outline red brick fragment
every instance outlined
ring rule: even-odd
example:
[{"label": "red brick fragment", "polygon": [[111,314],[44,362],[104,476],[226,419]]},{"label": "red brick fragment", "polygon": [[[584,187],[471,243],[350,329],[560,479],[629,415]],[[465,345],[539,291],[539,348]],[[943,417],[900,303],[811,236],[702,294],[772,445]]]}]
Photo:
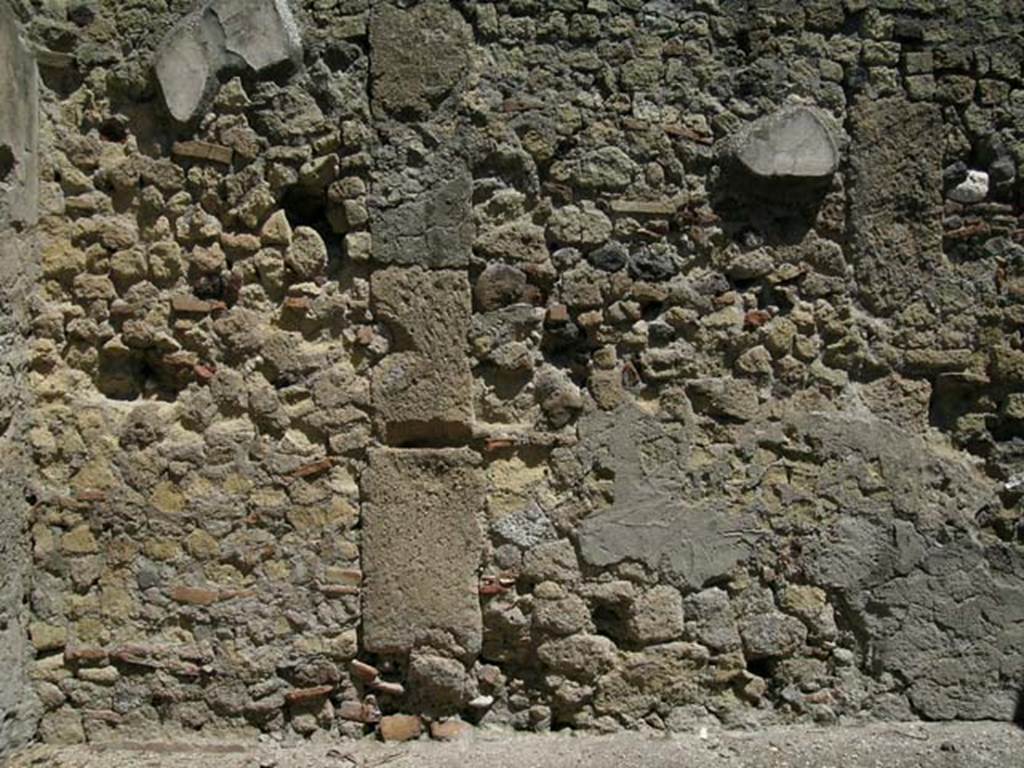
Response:
[{"label": "red brick fragment", "polygon": [[378,668],[367,663],[357,660],[352,660],[350,664],[350,671],[354,677],[365,682],[373,682],[378,678],[380,673]]},{"label": "red brick fragment", "polygon": [[548,323],[559,324],[568,322],[570,317],[568,307],[563,304],[552,304],[547,310],[546,319]]},{"label": "red brick fragment", "polygon": [[232,163],[233,149],[222,145],[196,140],[175,142],[172,146],[172,153],[177,156],[198,160],[205,160],[226,165]]},{"label": "red brick fragment", "polygon": [[334,580],[345,584],[357,586],[362,583],[363,575],[362,570],[355,568],[348,568],[346,569],[341,569],[335,572],[332,577]]},{"label": "red brick fragment", "polygon": [[478,591],[481,596],[494,596],[507,592],[509,588],[494,579],[488,578],[484,578],[481,582]]},{"label": "red brick fragment", "polygon": [[205,384],[212,380],[216,374],[216,369],[202,364],[196,364],[193,368],[195,374],[198,381]]},{"label": "red brick fragment", "polygon": [[714,137],[710,135],[698,132],[686,126],[678,124],[671,124],[664,126],[664,131],[669,135],[684,139],[705,145],[710,145],[714,143]]},{"label": "red brick fragment", "polygon": [[970,238],[989,234],[991,228],[986,222],[978,222],[976,223],[968,224],[957,229],[946,231],[943,236],[945,239],[954,240],[970,239]]},{"label": "red brick fragment", "polygon": [[489,452],[510,448],[515,445],[515,441],[510,438],[490,438],[485,441],[485,449]]},{"label": "red brick fragment", "polygon": [[762,309],[748,311],[744,318],[745,327],[756,328],[765,324],[771,320],[771,313]]},{"label": "red brick fragment", "polygon": [[330,469],[333,465],[333,459],[329,457],[321,460],[303,465],[291,473],[292,478],[297,479],[309,477],[320,474]]},{"label": "red brick fragment", "polygon": [[384,694],[396,696],[404,695],[405,691],[404,687],[399,683],[384,681],[377,679],[371,683],[371,686],[374,690]]},{"label": "red brick fragment", "polygon": [[188,678],[198,678],[201,674],[202,670],[199,666],[190,662],[180,661],[170,661],[162,667],[176,676]]},{"label": "red brick fragment", "polygon": [[295,689],[286,693],[285,698],[288,703],[293,705],[306,703],[327,697],[334,689],[333,685],[328,684],[307,688]]},{"label": "red brick fragment", "polygon": [[217,602],[220,598],[220,593],[216,590],[194,587],[180,586],[172,588],[170,595],[171,599],[178,603],[203,606],[210,605]]},{"label": "red brick fragment", "polygon": [[126,645],[113,650],[108,654],[112,662],[153,669],[159,669],[163,667],[163,663],[150,657],[155,655],[155,650],[146,646],[130,645]]},{"label": "red brick fragment", "polygon": [[362,346],[368,346],[375,340],[376,333],[373,327],[364,325],[359,327],[356,331],[355,338],[357,343]]}]

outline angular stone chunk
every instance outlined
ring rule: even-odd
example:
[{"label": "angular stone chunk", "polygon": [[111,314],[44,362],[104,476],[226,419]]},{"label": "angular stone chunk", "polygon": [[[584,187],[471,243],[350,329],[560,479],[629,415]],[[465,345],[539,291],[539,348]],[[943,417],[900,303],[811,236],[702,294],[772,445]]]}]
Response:
[{"label": "angular stone chunk", "polygon": [[376,412],[378,428],[384,440],[391,444],[406,444],[417,441],[448,442],[468,436],[473,416],[471,397],[472,382],[469,361],[465,349],[471,314],[470,286],[465,273],[454,271],[431,271],[418,268],[391,268],[375,272],[371,279],[371,296],[376,317],[388,326],[393,336],[392,352],[375,369],[372,376],[372,400]]},{"label": "angular stone chunk", "polygon": [[429,653],[414,653],[410,660],[408,675],[410,691],[416,704],[417,711],[434,716],[450,716],[462,710],[467,702],[472,689],[463,664],[458,660],[434,655]]},{"label": "angular stone chunk", "polygon": [[0,231],[15,222],[30,224],[36,221],[38,198],[38,76],[35,60],[21,39],[14,14],[6,5],[0,4],[0,121]]},{"label": "angular stone chunk", "polygon": [[480,308],[484,311],[493,311],[507,305],[522,302],[527,297],[527,278],[525,273],[517,268],[506,264],[498,263],[492,263],[487,266],[477,280],[475,287],[475,297]]},{"label": "angular stone chunk", "polygon": [[966,179],[951,190],[948,195],[950,199],[960,203],[967,204],[979,203],[985,200],[989,193],[990,185],[989,175],[985,171],[969,170]]},{"label": "angular stone chunk", "polygon": [[210,8],[216,15],[224,32],[224,51],[241,57],[247,66],[256,72],[260,72],[297,57],[301,55],[301,40],[299,31],[286,0],[217,0]]},{"label": "angular stone chunk", "polygon": [[198,19],[193,19],[173,32],[160,51],[156,63],[156,74],[161,86],[167,108],[173,117],[182,122],[186,122],[196,114],[207,93],[212,77],[211,64],[203,31],[203,23]]},{"label": "angular stone chunk", "polygon": [[325,269],[328,259],[328,253],[326,245],[318,232],[310,227],[300,226],[295,229],[290,246],[285,256],[285,263],[300,279],[307,280],[313,279]]},{"label": "angular stone chunk", "polygon": [[658,585],[640,595],[631,607],[628,624],[628,632],[631,640],[640,645],[650,645],[678,639],[684,635],[684,616],[682,596],[678,590],[668,585]]},{"label": "angular stone chunk", "polygon": [[363,644],[370,653],[404,654],[421,645],[473,655],[480,651],[482,623],[476,576],[483,542],[478,517],[484,505],[484,485],[476,454],[468,449],[376,449],[369,452],[369,466],[362,476],[362,490],[365,501],[363,516]]},{"label": "angular stone chunk", "polygon": [[569,637],[552,640],[540,646],[537,650],[537,657],[544,666],[556,672],[578,680],[591,681],[613,667],[616,661],[617,649],[613,641],[606,637],[598,635],[577,634]]},{"label": "angular stone chunk", "polygon": [[374,108],[400,116],[422,117],[430,113],[439,102],[451,92],[468,71],[469,61],[468,53],[473,43],[472,32],[463,17],[446,2],[435,0],[406,9],[387,3],[378,3],[369,27]]},{"label": "angular stone chunk", "polygon": [[817,112],[807,107],[795,107],[782,110],[759,120],[747,128],[737,141],[735,153],[738,160],[749,173],[764,179],[820,181],[831,177],[838,167],[839,155],[835,140],[830,131]]},{"label": "angular stone chunk", "polygon": [[216,87],[220,74],[248,69],[258,73],[289,61],[297,61],[301,58],[302,48],[299,32],[286,0],[208,0],[172,29],[157,53],[155,68],[168,110],[177,121],[186,122],[195,118]]},{"label": "angular stone chunk", "polygon": [[797,618],[776,612],[749,616],[740,623],[740,631],[746,658],[751,659],[778,658],[792,654],[806,642],[807,629]]},{"label": "angular stone chunk", "polygon": [[688,383],[687,392],[693,402],[695,410],[712,415],[738,421],[747,421],[756,417],[758,405],[757,391],[750,382],[731,378],[704,378],[694,380]]}]

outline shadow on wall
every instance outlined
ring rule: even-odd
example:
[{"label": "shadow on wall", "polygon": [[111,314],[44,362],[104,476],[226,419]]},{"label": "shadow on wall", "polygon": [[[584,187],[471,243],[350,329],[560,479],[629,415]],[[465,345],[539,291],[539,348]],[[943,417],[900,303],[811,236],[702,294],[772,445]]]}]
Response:
[{"label": "shadow on wall", "polygon": [[1013,719],[1013,723],[1023,730],[1024,728],[1024,687],[1022,687],[1018,694],[1016,707]]}]

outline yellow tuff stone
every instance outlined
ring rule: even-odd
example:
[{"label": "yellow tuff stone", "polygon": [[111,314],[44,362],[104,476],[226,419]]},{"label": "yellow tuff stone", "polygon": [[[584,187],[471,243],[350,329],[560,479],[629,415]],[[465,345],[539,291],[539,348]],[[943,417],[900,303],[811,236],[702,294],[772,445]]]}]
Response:
[{"label": "yellow tuff stone", "polygon": [[146,555],[156,560],[165,561],[170,561],[180,557],[182,553],[182,549],[180,544],[177,540],[168,538],[156,538],[147,540],[143,545],[143,549]]},{"label": "yellow tuff stone", "polygon": [[82,524],[62,536],[61,541],[61,548],[63,552],[74,555],[81,554],[92,554],[98,552],[98,547],[97,542],[88,525]]},{"label": "yellow tuff stone", "polygon": [[83,466],[74,477],[71,482],[72,487],[76,492],[101,491],[108,490],[116,486],[117,480],[108,460],[98,456]]},{"label": "yellow tuff stone", "polygon": [[109,641],[110,633],[103,620],[93,617],[85,617],[74,623],[73,635],[79,643],[90,645],[103,645]]},{"label": "yellow tuff stone", "polygon": [[336,636],[326,638],[324,642],[325,646],[325,652],[334,658],[347,660],[355,657],[358,653],[358,638],[356,629],[350,629]]},{"label": "yellow tuff stone", "polygon": [[490,512],[493,517],[502,517],[522,509],[534,496],[537,488],[543,484],[545,477],[546,465],[542,462],[529,463],[516,456],[510,458],[493,461],[488,468],[488,473],[491,484],[491,492],[488,498]]},{"label": "yellow tuff stone", "polygon": [[169,482],[162,482],[157,484],[150,498],[150,503],[158,512],[168,515],[177,515],[184,511],[186,504],[186,500],[183,494],[178,490],[177,486]]},{"label": "yellow tuff stone", "polygon": [[219,554],[219,543],[209,534],[205,531],[198,529],[189,534],[185,541],[185,548],[192,556],[198,559],[209,559],[215,557]]},{"label": "yellow tuff stone", "polygon": [[29,628],[29,633],[33,647],[38,651],[45,651],[56,650],[64,647],[67,640],[67,631],[65,627],[39,622],[33,622]]},{"label": "yellow tuff stone", "polygon": [[224,478],[222,486],[223,490],[232,494],[239,494],[246,493],[253,487],[253,481],[246,477],[237,473],[231,473]]},{"label": "yellow tuff stone", "polygon": [[132,595],[126,588],[119,586],[108,586],[101,589],[100,600],[101,611],[110,619],[125,619],[134,613],[135,607]]}]

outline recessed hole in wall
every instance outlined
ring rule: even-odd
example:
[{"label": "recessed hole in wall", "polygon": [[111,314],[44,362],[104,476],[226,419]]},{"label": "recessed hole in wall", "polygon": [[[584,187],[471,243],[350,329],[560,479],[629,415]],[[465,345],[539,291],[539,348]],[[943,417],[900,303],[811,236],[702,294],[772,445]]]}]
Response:
[{"label": "recessed hole in wall", "polygon": [[223,278],[218,274],[203,274],[195,277],[191,281],[193,292],[199,299],[214,300],[219,300],[223,298],[225,286]]},{"label": "recessed hole in wall", "polygon": [[8,145],[4,144],[0,144],[0,182],[7,182],[14,169],[16,162],[12,148]]},{"label": "recessed hole in wall", "polygon": [[747,661],[746,667],[748,672],[753,675],[760,677],[764,679],[768,679],[772,677],[771,663],[769,659],[755,659]]},{"label": "recessed hole in wall", "polygon": [[591,615],[597,634],[605,636],[618,643],[624,643],[627,635],[626,626],[626,617],[623,609],[617,606],[601,605],[593,610]]},{"label": "recessed hole in wall", "polygon": [[325,196],[323,190],[318,189],[312,190],[297,186],[293,186],[286,191],[280,204],[287,214],[288,220],[292,227],[303,226],[308,226],[318,230],[323,235],[330,235],[327,224]]},{"label": "recessed hole in wall", "polygon": [[78,3],[73,5],[68,11],[68,19],[80,27],[85,27],[93,23],[96,17],[96,10],[86,3]]},{"label": "recessed hole in wall", "polygon": [[108,118],[99,126],[99,133],[105,140],[118,143],[123,142],[127,139],[128,133],[128,127],[127,120],[122,116],[116,115]]},{"label": "recessed hole in wall", "polygon": [[758,285],[758,279],[738,278],[734,278],[732,282],[735,289],[740,292],[745,292]]}]

